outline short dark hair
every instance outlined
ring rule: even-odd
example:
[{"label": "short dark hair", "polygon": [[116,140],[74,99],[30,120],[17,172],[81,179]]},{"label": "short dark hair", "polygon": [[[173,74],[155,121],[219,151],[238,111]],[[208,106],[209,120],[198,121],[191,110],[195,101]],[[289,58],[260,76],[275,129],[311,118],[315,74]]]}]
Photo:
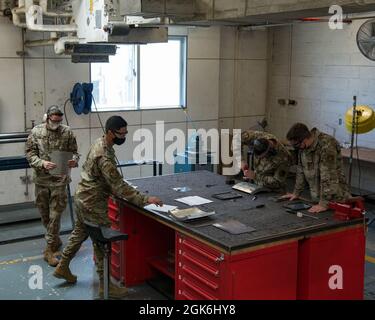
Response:
[{"label": "short dark hair", "polygon": [[287,140],[292,141],[297,141],[299,142],[304,140],[305,139],[310,137],[311,136],[311,132],[310,131],[306,125],[302,123],[295,123],[289,130],[286,137],[287,137]]},{"label": "short dark hair", "polygon": [[125,119],[124,119],[120,116],[111,116],[111,117],[107,119],[105,126],[105,132],[108,133],[108,131],[116,131],[120,129],[120,128],[127,127],[127,123]]}]

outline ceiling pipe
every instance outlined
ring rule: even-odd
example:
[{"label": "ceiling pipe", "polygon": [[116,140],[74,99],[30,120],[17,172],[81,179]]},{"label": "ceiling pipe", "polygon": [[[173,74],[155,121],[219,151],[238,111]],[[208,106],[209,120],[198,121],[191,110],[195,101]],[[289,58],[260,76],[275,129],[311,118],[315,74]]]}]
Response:
[{"label": "ceiling pipe", "polygon": [[[267,24],[250,26],[239,27],[241,31],[242,30],[246,31],[253,30],[258,30],[266,28],[276,27],[289,26],[300,23],[306,24],[307,23],[316,23],[329,22],[330,20],[326,18],[301,18],[301,19],[286,23]],[[351,24],[353,19],[343,19],[343,23],[350,24]]]},{"label": "ceiling pipe", "polygon": [[53,46],[58,39],[59,38],[51,38],[49,39],[31,40],[25,41],[25,47],[29,47],[46,46]]},{"label": "ceiling pipe", "polygon": [[293,25],[295,23],[293,22],[289,22],[291,23],[287,23],[269,24],[258,25],[250,26],[245,26],[239,27],[239,30],[244,31],[250,31],[261,30],[265,28],[277,27],[288,26]]},{"label": "ceiling pipe", "polygon": [[[270,27],[290,26],[290,25],[298,23],[325,23],[330,21],[330,17],[308,17],[306,18],[301,18],[297,20],[289,22],[283,23],[270,24],[268,23],[261,25],[248,26],[240,27],[241,30],[255,30]],[[359,20],[374,19],[375,17],[375,13],[369,15],[369,13],[354,13],[352,14],[346,14],[345,17],[342,22],[347,24],[351,24],[354,20]]]},{"label": "ceiling pipe", "polygon": [[65,45],[68,44],[75,44],[79,43],[79,38],[75,36],[65,36],[67,37],[62,37],[55,41],[54,46],[54,50],[56,54],[64,54],[65,52]]},{"label": "ceiling pipe", "polygon": [[[299,21],[304,22],[330,22],[330,18],[321,18],[310,17],[306,18],[303,18],[299,19]],[[342,20],[342,24],[343,23],[351,24],[352,23],[352,19],[351,19],[346,18]]]}]

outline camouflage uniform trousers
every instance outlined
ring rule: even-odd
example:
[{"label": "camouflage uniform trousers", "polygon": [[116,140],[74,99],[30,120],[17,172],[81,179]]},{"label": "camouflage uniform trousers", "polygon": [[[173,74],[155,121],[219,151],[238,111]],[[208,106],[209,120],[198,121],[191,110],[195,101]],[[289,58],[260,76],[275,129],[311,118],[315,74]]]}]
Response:
[{"label": "camouflage uniform trousers", "polygon": [[[88,214],[86,210],[76,204],[75,207],[77,217],[74,228],[70,236],[67,244],[63,251],[62,256],[62,260],[70,262],[79,250],[83,242],[88,239],[88,235],[83,221],[87,221],[101,226],[110,227],[111,223],[105,211],[103,214]],[[98,244],[93,241],[93,245],[95,257],[95,262],[98,275],[99,275],[99,279],[103,279],[103,267],[104,251]]]},{"label": "camouflage uniform trousers", "polygon": [[61,216],[65,209],[67,205],[67,191],[65,185],[61,186],[56,186],[50,187],[38,185],[35,185],[35,203],[40,213],[43,225],[46,229],[45,237],[47,244],[53,251],[57,251],[61,241],[59,237],[60,230]]}]

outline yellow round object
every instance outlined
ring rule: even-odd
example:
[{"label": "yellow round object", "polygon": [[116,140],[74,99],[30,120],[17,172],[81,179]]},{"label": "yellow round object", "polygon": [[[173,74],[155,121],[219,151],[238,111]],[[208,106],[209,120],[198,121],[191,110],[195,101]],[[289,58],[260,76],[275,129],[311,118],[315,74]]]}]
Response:
[{"label": "yellow round object", "polygon": [[[367,106],[358,106],[356,107],[357,115],[355,122],[355,132],[358,132],[359,134],[366,133],[374,129],[375,127],[375,113],[373,109],[371,107]],[[345,121],[346,127],[349,132],[352,132],[353,109],[353,107],[349,109],[348,109],[345,116]],[[357,124],[358,126],[358,131],[356,128]]]}]

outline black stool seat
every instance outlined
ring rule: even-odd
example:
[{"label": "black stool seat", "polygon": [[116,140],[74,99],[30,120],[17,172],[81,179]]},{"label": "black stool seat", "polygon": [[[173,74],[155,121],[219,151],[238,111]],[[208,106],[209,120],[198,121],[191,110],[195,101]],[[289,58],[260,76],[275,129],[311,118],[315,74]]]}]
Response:
[{"label": "black stool seat", "polygon": [[124,233],[117,231],[107,227],[97,225],[87,221],[84,222],[84,223],[88,233],[91,238],[95,241],[103,243],[107,243],[117,241],[126,240],[128,239],[128,235]]},{"label": "black stool seat", "polygon": [[117,231],[107,227],[97,225],[88,221],[84,221],[85,228],[92,241],[99,245],[103,250],[104,254],[103,265],[103,293],[104,299],[109,299],[109,289],[111,261],[111,243],[115,241],[128,240],[128,235],[124,233]]},{"label": "black stool seat", "polygon": [[125,240],[127,240],[129,235],[106,227],[101,227],[101,231],[104,239],[110,242]]}]

